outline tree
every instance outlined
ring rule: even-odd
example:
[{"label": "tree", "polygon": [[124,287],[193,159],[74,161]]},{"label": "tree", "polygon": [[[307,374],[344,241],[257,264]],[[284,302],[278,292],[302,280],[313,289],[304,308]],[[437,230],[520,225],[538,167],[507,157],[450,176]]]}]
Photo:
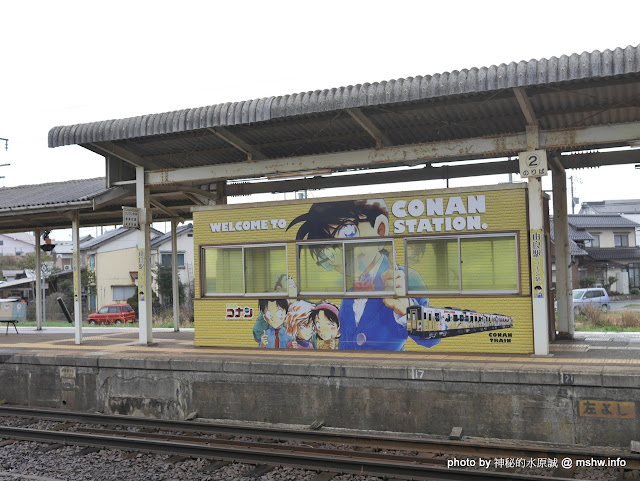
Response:
[{"label": "tree", "polygon": [[[19,265],[21,269],[35,270],[36,266],[36,257],[35,253],[28,253],[20,260]],[[59,271],[61,270],[55,266],[55,259],[51,254],[42,253],[40,258],[43,265],[50,265]],[[52,273],[54,272],[52,268]]]},{"label": "tree", "polygon": [[[172,266],[160,265],[157,268],[157,277],[158,295],[162,300],[164,305],[171,304],[173,300]],[[184,301],[184,287],[178,278],[178,285],[179,301],[181,305]]]}]

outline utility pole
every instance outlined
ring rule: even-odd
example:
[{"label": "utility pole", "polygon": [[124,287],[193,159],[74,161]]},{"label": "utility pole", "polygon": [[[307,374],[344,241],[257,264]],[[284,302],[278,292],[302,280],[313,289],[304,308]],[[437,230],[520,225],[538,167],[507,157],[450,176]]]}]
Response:
[{"label": "utility pole", "polygon": [[[574,196],[574,176],[570,176],[569,178],[571,182],[571,198],[572,214],[575,214],[575,205],[579,204],[579,199]],[[581,183],[581,180],[578,178],[576,178],[576,183]]]},{"label": "utility pole", "polygon": [[[8,143],[9,139],[7,138],[0,138],[0,141],[4,141],[5,145],[5,151],[8,151]],[[0,164],[0,167],[4,166],[8,166],[12,164],[6,163],[8,164]],[[0,179],[5,178],[4,176],[0,176]]]}]

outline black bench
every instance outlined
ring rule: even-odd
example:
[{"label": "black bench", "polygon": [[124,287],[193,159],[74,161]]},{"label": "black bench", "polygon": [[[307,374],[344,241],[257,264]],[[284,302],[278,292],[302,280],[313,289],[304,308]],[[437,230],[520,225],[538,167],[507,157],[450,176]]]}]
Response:
[{"label": "black bench", "polygon": [[0,303],[0,322],[5,322],[7,326],[5,335],[8,335],[9,324],[13,324],[17,334],[19,334],[15,323],[26,319],[27,304],[25,302],[11,301],[4,301]]},{"label": "black bench", "polygon": [[8,320],[0,319],[0,322],[2,322],[6,323],[7,326],[5,335],[8,335],[9,325],[9,324],[13,324],[14,327],[17,333],[19,334],[18,330],[17,329],[16,322],[20,322],[17,320]]}]

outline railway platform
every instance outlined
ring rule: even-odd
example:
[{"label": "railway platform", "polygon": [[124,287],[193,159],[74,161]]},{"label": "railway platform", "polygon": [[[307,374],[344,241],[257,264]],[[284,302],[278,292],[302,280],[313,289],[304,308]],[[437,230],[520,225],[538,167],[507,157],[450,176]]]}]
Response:
[{"label": "railway platform", "polygon": [[40,331],[22,327],[19,332],[0,337],[0,399],[12,404],[115,414],[140,415],[182,420],[193,413],[206,418],[294,424],[318,423],[333,427],[446,435],[455,427],[462,427],[463,435],[587,445],[605,445],[626,448],[640,437],[640,334],[577,333],[574,340],[553,342],[549,356],[442,353],[326,351],[271,350],[194,347],[192,330],[154,330],[154,345],[140,347],[136,328],[85,328],[83,344],[75,345],[71,328],[51,328]]}]

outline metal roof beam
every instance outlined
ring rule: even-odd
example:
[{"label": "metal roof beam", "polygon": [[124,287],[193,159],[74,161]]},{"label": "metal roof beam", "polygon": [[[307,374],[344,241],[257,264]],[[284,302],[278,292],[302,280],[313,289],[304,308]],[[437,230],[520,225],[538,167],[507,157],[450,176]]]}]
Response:
[{"label": "metal roof beam", "polygon": [[180,222],[184,222],[184,218],[183,218],[177,213],[173,210],[167,207],[151,197],[150,202],[154,207],[168,215],[169,217],[174,218],[180,220]]},{"label": "metal roof beam", "polygon": [[345,111],[376,141],[376,148],[381,148],[384,146],[389,146],[393,145],[389,138],[363,113],[361,109],[357,108],[349,108]]},{"label": "metal roof beam", "polygon": [[196,187],[183,184],[174,184],[170,185],[164,185],[154,189],[152,193],[161,193],[172,192],[187,193],[196,194],[205,198],[216,201],[219,200],[219,194],[215,191],[207,190]]},{"label": "metal roof beam", "polygon": [[112,204],[117,202],[127,197],[135,194],[135,189],[133,185],[129,186],[121,186],[113,187],[98,196],[94,197],[93,201],[93,205],[94,211],[106,205]]},{"label": "metal roof beam", "polygon": [[201,206],[207,205],[207,202],[199,197],[197,195],[188,193],[184,193],[185,197],[186,197],[191,200],[194,204]]},{"label": "metal roof beam", "polygon": [[[148,169],[154,168],[155,166],[145,159],[112,142],[102,142],[96,143],[82,144],[83,147],[105,156],[112,156],[122,160],[136,167],[144,167]],[[107,177],[109,177],[109,173],[107,173]]]},{"label": "metal roof beam", "polygon": [[525,88],[521,87],[514,87],[513,91],[528,125],[537,125],[538,121],[535,112],[528,96]]},{"label": "metal roof beam", "polygon": [[208,128],[208,130],[223,140],[237,149],[247,154],[249,160],[265,160],[268,158],[255,147],[249,144],[228,130],[222,127],[216,127],[214,128]]},{"label": "metal roof beam", "polygon": [[[527,134],[522,132],[514,134],[418,144],[363,150],[345,153],[314,155],[299,157],[273,159],[248,163],[244,162],[158,171],[146,172],[146,184],[151,185],[181,183],[191,181],[223,180],[256,177],[277,174],[302,172],[325,169],[342,170],[357,168],[376,168],[405,165],[410,166],[425,162],[467,160],[502,157],[519,153],[527,150]],[[600,148],[624,145],[640,136],[640,122],[576,128],[569,130],[539,132],[539,149],[568,151],[590,148]]]},{"label": "metal roof beam", "polygon": [[562,165],[565,169],[574,169],[595,167],[626,164],[634,164],[640,162],[640,150],[632,149],[628,150],[602,152],[583,153],[568,155],[562,155],[557,157]]},{"label": "metal roof beam", "polygon": [[519,172],[519,165],[517,160],[490,162],[469,165],[447,166],[435,167],[428,165],[420,169],[359,174],[318,177],[303,179],[279,181],[232,184],[227,185],[226,189],[227,195],[234,196],[264,193],[292,192],[302,190],[309,190],[339,187],[349,187],[379,184],[466,177]]}]

